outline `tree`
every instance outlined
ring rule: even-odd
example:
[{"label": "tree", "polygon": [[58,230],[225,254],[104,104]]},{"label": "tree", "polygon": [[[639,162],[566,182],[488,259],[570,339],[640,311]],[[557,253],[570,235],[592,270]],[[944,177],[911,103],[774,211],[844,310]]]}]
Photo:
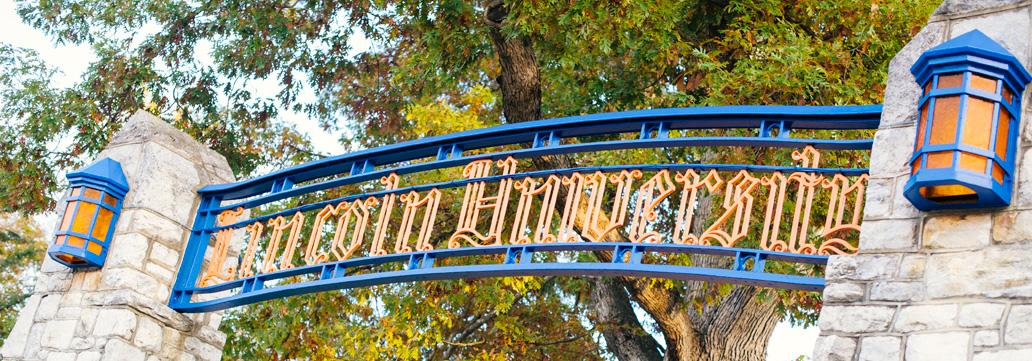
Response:
[{"label": "tree", "polygon": [[45,64],[34,51],[0,44],[0,120],[0,185],[0,212],[38,213],[55,207],[55,196],[64,180],[59,175],[81,165],[106,145],[110,136],[138,109],[145,108],[152,112],[167,114],[170,122],[226,156],[236,173],[247,174],[260,165],[282,166],[312,157],[307,141],[289,126],[275,119],[278,110],[268,101],[253,98],[244,86],[218,82],[209,70],[178,68],[162,74],[152,68],[154,64],[122,53],[110,43],[93,43],[100,58],[87,72],[81,82],[67,89],[56,89],[51,82],[57,71]]},{"label": "tree", "polygon": [[31,287],[33,283],[32,271],[38,268],[45,253],[46,247],[41,230],[30,218],[9,214],[0,217],[0,343],[5,338],[14,326],[21,306],[31,293]]},{"label": "tree", "polygon": [[[879,102],[888,61],[930,14],[937,1],[925,0],[911,3],[807,0],[794,2],[726,0],[613,2],[605,1],[464,2],[459,0],[346,2],[274,1],[207,3],[152,2],[144,5],[83,0],[20,5],[19,10],[25,20],[61,41],[93,44],[101,56],[79,87],[78,97],[42,96],[78,110],[59,119],[109,119],[113,123],[144,103],[143,89],[152,91],[152,102],[165,114],[177,114],[177,124],[226,152],[238,152],[237,144],[257,138],[245,130],[259,131],[268,141],[242,148],[233,165],[240,174],[279,157],[263,158],[250,151],[269,145],[274,149],[288,149],[271,120],[275,109],[304,110],[330,128],[350,128],[349,145],[374,146],[463,128],[447,115],[463,114],[483,125],[593,112],[669,106],[736,104],[839,104]],[[500,320],[542,304],[556,307],[545,324],[575,326],[576,316],[591,315],[610,352],[624,359],[761,359],[773,324],[786,314],[801,322],[811,321],[820,299],[811,294],[760,292],[751,288],[632,279],[590,283],[562,280],[517,289],[506,280],[432,283],[421,286],[382,287],[353,293],[310,296],[255,306],[226,322],[236,342],[258,338],[284,358],[342,357],[353,345],[328,348],[315,355],[309,350],[342,335],[365,338],[374,358],[389,350],[418,350],[434,357],[445,357],[443,349],[459,350],[469,357],[496,357],[535,343],[498,323],[487,329],[481,319]],[[436,319],[433,314],[404,315],[425,287],[465,291],[475,300],[482,291],[487,301],[436,298],[447,302],[440,311],[465,316]],[[250,79],[274,79],[282,86],[276,102],[254,100],[243,85]],[[776,156],[772,154],[726,154],[688,149],[688,159],[705,160],[712,157]],[[358,31],[376,45],[351,57],[349,42]],[[403,348],[399,335],[406,330],[435,331]],[[278,313],[273,335],[260,335],[253,329]],[[196,51],[210,43],[211,65],[197,60]],[[325,302],[347,305],[347,315],[317,305]],[[487,88],[501,106],[483,106],[482,95]],[[230,108],[238,129],[218,121]],[[655,320],[643,322],[632,314],[636,305]],[[500,337],[508,342],[478,347],[471,343]],[[158,33],[137,35],[146,24],[159,24]],[[593,301],[589,313],[580,302],[563,302],[566,297]],[[651,327],[663,335],[665,347],[648,336]],[[230,353],[241,357],[254,356],[231,344]],[[100,128],[92,134],[105,134],[115,127],[100,125],[81,129]],[[285,317],[296,308],[312,312],[296,318]],[[299,97],[305,87],[315,90],[316,99]],[[308,325],[311,319],[340,320],[332,324]],[[22,107],[50,114],[50,106]],[[27,144],[45,144],[50,138],[36,137]],[[575,156],[550,162],[581,162]],[[289,150],[302,158],[312,152]],[[216,98],[234,106],[216,106]]]}]

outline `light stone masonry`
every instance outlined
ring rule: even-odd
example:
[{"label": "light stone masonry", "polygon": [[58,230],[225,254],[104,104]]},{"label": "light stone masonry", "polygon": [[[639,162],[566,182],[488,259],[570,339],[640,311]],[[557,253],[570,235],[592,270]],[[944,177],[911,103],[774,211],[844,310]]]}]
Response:
[{"label": "light stone masonry", "polygon": [[880,125],[874,139],[858,256],[832,256],[826,269],[825,303],[818,322],[821,332],[813,353],[813,360],[982,361],[1032,360],[1032,97],[1027,90],[1023,96],[1021,135],[1017,152],[1014,195],[1010,207],[998,209],[922,212],[913,207],[902,193],[909,176],[908,159],[911,155],[918,116],[917,102],[921,91],[909,69],[922,52],[976,28],[1002,44],[1027,67],[1032,64],[1032,0],[947,0],[935,11],[928,23],[890,62]]},{"label": "light stone masonry", "polygon": [[958,324],[962,327],[970,327],[985,328],[994,327],[999,324],[1006,306],[1005,304],[997,303],[973,303],[963,305],[960,310]]},{"label": "light stone masonry", "polygon": [[979,352],[975,353],[973,360],[976,361],[1025,361],[1032,360],[1032,348],[1024,348],[1020,349],[996,350]]},{"label": "light stone masonry", "polygon": [[1004,342],[1008,344],[1032,344],[1032,305],[1016,305],[1011,307],[1010,313],[1006,320],[1006,327],[1004,335]]},{"label": "light stone masonry", "polygon": [[946,333],[926,333],[910,335],[907,341],[905,355],[905,360],[910,361],[956,361],[967,360],[970,336],[966,333],[960,332],[950,332]]},{"label": "light stone masonry", "polygon": [[[989,246],[990,242],[992,219],[990,214],[983,213],[981,214],[946,215],[926,218],[925,230],[922,236],[922,245],[929,249],[959,249]],[[900,232],[892,232],[898,235]]]},{"label": "light stone masonry", "polygon": [[957,315],[957,306],[952,304],[943,304],[941,305],[928,305],[906,306],[901,309],[893,327],[895,331],[904,332],[943,329],[950,328],[955,324]]},{"label": "light stone masonry", "polygon": [[837,302],[843,302],[858,301],[862,299],[864,295],[864,288],[862,285],[854,283],[836,283],[827,286],[824,291],[824,297],[826,301]]},{"label": "light stone masonry", "polygon": [[982,330],[974,332],[973,345],[976,346],[995,346],[999,344],[999,332],[994,330]]},{"label": "light stone masonry", "polygon": [[924,285],[919,282],[899,282],[893,281],[883,282],[879,281],[872,284],[870,294],[870,299],[877,301],[916,301],[922,299],[925,292]]},{"label": "light stone masonry", "polygon": [[1,360],[137,361],[220,360],[226,336],[217,330],[221,317],[219,312],[186,316],[166,307],[181,255],[187,244],[188,230],[199,201],[196,191],[207,184],[232,182],[234,178],[225,158],[151,114],[141,111],[133,115],[98,157],[110,157],[120,162],[130,186],[104,268],[93,270],[73,271],[47,258],[42,265],[35,290],[20,313],[15,326],[0,350]]},{"label": "light stone masonry", "polygon": [[856,339],[852,338],[835,336],[832,335],[818,339],[815,345],[815,353],[823,355],[825,360],[832,361],[852,361],[857,345]]},{"label": "light stone masonry", "polygon": [[866,337],[862,339],[859,355],[859,361],[875,361],[896,360],[900,359],[901,341],[900,337],[884,336],[877,337]]}]

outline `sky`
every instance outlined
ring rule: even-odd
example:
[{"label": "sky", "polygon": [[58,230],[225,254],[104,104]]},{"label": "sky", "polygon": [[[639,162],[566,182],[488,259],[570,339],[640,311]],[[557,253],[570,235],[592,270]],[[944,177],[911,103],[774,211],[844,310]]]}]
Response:
[{"label": "sky", "polygon": [[[14,0],[0,0],[0,41],[18,47],[34,49],[44,61],[62,72],[53,80],[55,86],[69,86],[75,84],[96,57],[88,45],[57,45],[43,33],[23,23],[17,13]],[[801,355],[810,356],[819,331],[815,326],[810,328],[794,327],[785,321],[777,325],[769,343],[767,361],[783,361],[794,360]],[[328,133],[321,128],[316,121],[296,112],[284,111],[280,115],[284,121],[295,124],[300,131],[308,136],[319,151],[324,154],[336,155],[344,151],[343,145],[338,142],[340,134]],[[252,85],[257,95],[273,97],[277,92],[274,81],[256,80]],[[369,42],[360,37],[353,46],[353,51],[358,52],[369,48]],[[38,221],[45,227],[49,227],[55,221],[45,218]],[[312,94],[301,94],[302,97],[312,97]]]}]

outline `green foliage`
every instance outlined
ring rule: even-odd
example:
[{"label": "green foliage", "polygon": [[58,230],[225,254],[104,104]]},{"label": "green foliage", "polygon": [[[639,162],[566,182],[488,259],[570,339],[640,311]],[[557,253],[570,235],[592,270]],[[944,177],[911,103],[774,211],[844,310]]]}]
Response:
[{"label": "green foliage", "polygon": [[253,98],[247,90],[219,83],[210,69],[191,69],[180,67],[165,72],[153,63],[130,56],[107,43],[98,43],[93,46],[100,59],[88,69],[81,82],[64,89],[55,88],[50,81],[57,72],[44,64],[33,51],[0,44],[0,110],[0,179],[0,211],[40,212],[54,207],[54,196],[64,181],[59,175],[80,165],[99,151],[132,113],[141,108],[167,117],[172,124],[226,156],[235,172],[240,175],[247,175],[259,165],[285,166],[312,157],[307,140],[287,125],[275,120],[277,109],[271,102]]},{"label": "green foliage", "polygon": [[11,215],[4,215],[0,220],[0,343],[5,339],[13,327],[22,304],[29,297],[34,279],[31,272],[37,269],[45,254],[46,244],[42,238],[42,232],[30,219]]},{"label": "green foliage", "polygon": [[[316,155],[302,138],[275,117],[284,109],[305,111],[329,129],[348,129],[346,143],[371,146],[501,123],[497,78],[501,70],[482,14],[484,3],[453,0],[190,2],[161,0],[143,3],[84,0],[60,0],[19,4],[19,12],[29,24],[66,43],[91,44],[99,56],[78,85],[56,90],[48,81],[51,71],[28,51],[0,47],[0,95],[5,99],[0,116],[7,121],[0,126],[0,196],[4,209],[43,210],[51,205],[59,173],[95,153],[133,110],[150,108],[227,156],[239,175],[247,174],[258,165],[285,165]],[[512,3],[504,34],[531,39],[542,79],[543,114],[550,117],[605,111],[674,106],[734,104],[857,104],[879,102],[889,60],[925,22],[938,0],[900,2],[861,0],[779,2],[771,0],[599,1],[538,0]],[[359,359],[401,358],[509,359],[521,355],[571,359],[600,358],[597,333],[587,327],[583,280],[497,279],[404,284],[275,300],[228,313],[222,329],[230,335],[226,355],[241,359]],[[784,153],[736,149],[721,151],[697,150],[592,154],[591,161],[628,163],[633,160],[754,161],[782,164],[790,158]],[[813,293],[767,292],[760,297],[777,297],[785,314],[800,322],[810,322],[821,300]],[[275,81],[280,90],[275,99],[261,99],[248,90],[255,80]],[[705,298],[681,302],[699,307],[718,301],[728,290],[715,285]],[[374,43],[370,50],[352,55],[351,43],[359,32]],[[863,156],[834,155],[829,162],[864,162]],[[299,96],[306,87],[314,91],[314,100]]]},{"label": "green foliage", "polygon": [[495,96],[488,87],[477,85],[471,88],[468,93],[459,95],[457,101],[453,103],[450,97],[427,103],[411,105],[405,109],[406,119],[412,124],[411,128],[407,133],[415,137],[424,137],[454,133],[465,130],[482,128],[495,125],[491,120],[498,119],[497,114],[492,107],[496,100]]},{"label": "green foliage", "polygon": [[436,359],[506,360],[513,355],[533,355],[537,358],[590,360],[601,358],[599,347],[591,332],[577,316],[585,312],[585,306],[579,302],[569,302],[555,279],[525,278],[501,278],[496,279],[414,283],[373,287],[301,296],[254,305],[227,314],[223,329],[229,336],[225,355],[230,358],[249,359],[263,355],[270,359],[336,359],[361,360],[401,359],[405,360]]}]

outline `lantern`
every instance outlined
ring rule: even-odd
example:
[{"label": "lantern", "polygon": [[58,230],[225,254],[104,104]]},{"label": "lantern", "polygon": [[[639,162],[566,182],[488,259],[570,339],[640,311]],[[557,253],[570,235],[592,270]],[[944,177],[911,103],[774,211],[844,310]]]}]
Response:
[{"label": "lantern", "polygon": [[923,53],[910,70],[923,90],[918,104],[919,116],[914,152],[910,160],[911,174],[903,193],[919,210],[1000,207],[1008,205],[1011,198],[1017,140],[1019,132],[1021,94],[1032,77],[1012,54],[980,31],[973,30]]},{"label": "lantern", "polygon": [[129,189],[125,176],[119,163],[109,158],[103,158],[83,169],[67,174],[70,183],[59,226],[55,233],[54,243],[48,248],[48,253],[53,260],[72,268],[99,267],[103,265],[121,208],[123,200]]}]

